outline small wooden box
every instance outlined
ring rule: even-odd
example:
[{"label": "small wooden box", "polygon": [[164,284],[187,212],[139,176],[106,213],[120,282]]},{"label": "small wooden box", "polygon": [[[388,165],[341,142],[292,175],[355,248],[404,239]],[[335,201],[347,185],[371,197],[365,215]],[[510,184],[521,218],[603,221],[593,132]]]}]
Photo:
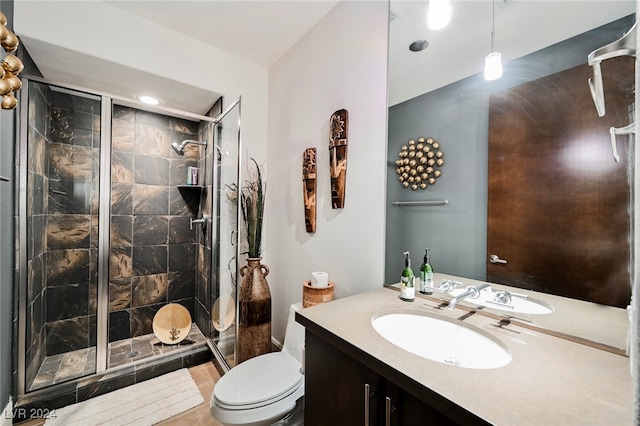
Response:
[{"label": "small wooden box", "polygon": [[328,286],[319,288],[311,286],[311,281],[306,281],[303,285],[303,308],[311,307],[312,306],[330,301],[334,299],[334,286],[333,282],[329,281]]}]

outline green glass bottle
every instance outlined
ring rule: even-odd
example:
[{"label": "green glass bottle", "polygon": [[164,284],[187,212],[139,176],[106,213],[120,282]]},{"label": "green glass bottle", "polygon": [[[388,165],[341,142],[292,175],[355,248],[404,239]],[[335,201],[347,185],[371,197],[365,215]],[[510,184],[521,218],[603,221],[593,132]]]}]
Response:
[{"label": "green glass bottle", "polygon": [[415,277],[414,273],[411,267],[411,262],[410,255],[409,251],[404,252],[405,258],[405,266],[402,272],[401,277],[401,290],[400,299],[407,301],[413,301],[415,298],[415,286],[414,288]]},{"label": "green glass bottle", "polygon": [[430,263],[429,254],[430,248],[426,248],[423,263],[420,268],[420,293],[429,295],[433,293],[433,269]]}]

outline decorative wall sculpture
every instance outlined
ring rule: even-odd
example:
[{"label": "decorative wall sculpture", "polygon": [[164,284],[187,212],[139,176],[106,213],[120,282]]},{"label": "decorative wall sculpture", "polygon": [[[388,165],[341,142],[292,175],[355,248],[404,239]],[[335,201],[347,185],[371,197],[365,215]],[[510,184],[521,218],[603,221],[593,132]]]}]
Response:
[{"label": "decorative wall sculpture", "polygon": [[347,165],[348,122],[348,110],[342,109],[333,113],[330,120],[330,140],[329,144],[330,158],[331,187],[332,209],[344,208]]},{"label": "decorative wall sculpture", "polygon": [[[20,89],[22,85],[21,81],[17,76],[24,68],[22,61],[16,56],[11,53],[8,53],[2,61],[2,66],[0,69],[0,96],[2,96],[0,103],[1,109],[12,109],[16,107],[17,103],[17,98],[11,93]],[[0,43],[6,52],[12,52],[17,50],[19,43],[17,36],[10,30],[6,27],[7,21],[6,16],[0,11]]]},{"label": "decorative wall sculpture", "polygon": [[302,169],[303,179],[303,189],[305,212],[305,221],[306,231],[313,234],[316,230],[316,195],[317,191],[316,170],[316,147],[313,148],[307,148],[303,154],[303,165]]},{"label": "decorative wall sculpture", "polygon": [[412,138],[407,145],[403,145],[395,163],[397,167],[396,172],[401,183],[405,188],[410,188],[414,191],[420,189],[425,190],[431,185],[435,184],[437,179],[442,176],[442,172],[439,168],[444,165],[444,154],[441,149],[440,143],[431,138],[419,137],[417,141]]}]

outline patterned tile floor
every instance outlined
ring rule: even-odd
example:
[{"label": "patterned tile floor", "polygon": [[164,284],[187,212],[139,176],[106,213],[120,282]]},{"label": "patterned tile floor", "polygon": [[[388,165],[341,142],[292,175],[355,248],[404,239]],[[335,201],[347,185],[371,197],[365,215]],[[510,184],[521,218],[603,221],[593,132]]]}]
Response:
[{"label": "patterned tile floor", "polygon": [[[109,368],[120,366],[158,355],[174,352],[194,344],[205,342],[205,338],[196,325],[192,324],[190,332],[187,338],[177,345],[164,345],[152,334],[145,335],[110,343],[108,361]],[[96,347],[46,357],[38,372],[30,389],[31,391],[67,381],[86,375],[95,373],[96,363]]]},{"label": "patterned tile floor", "polygon": [[[189,372],[196,383],[205,401],[200,405],[159,423],[158,425],[167,426],[223,426],[218,422],[212,418],[209,412],[209,403],[215,384],[221,378],[211,361],[204,364],[189,368]],[[20,426],[40,426],[44,425],[45,419],[35,419],[17,424]]]}]

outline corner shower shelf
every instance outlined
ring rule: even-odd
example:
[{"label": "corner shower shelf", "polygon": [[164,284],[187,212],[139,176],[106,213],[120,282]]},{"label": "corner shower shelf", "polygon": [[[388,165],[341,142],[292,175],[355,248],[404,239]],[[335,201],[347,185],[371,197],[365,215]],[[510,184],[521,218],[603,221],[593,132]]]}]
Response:
[{"label": "corner shower shelf", "polygon": [[198,190],[202,190],[203,186],[199,185],[177,185],[177,187],[179,190],[183,189],[187,189],[192,190],[190,189]]}]

